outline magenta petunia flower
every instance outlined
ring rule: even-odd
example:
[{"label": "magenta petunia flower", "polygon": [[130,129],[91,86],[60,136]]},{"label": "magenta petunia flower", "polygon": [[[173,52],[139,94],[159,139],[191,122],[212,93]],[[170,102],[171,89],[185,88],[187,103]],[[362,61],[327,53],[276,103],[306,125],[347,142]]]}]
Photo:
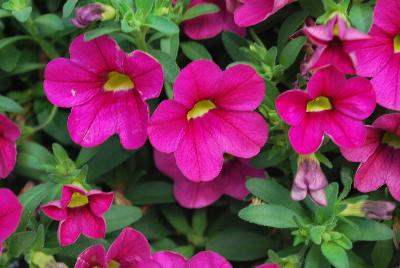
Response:
[{"label": "magenta petunia flower", "polygon": [[0,191],[0,256],[3,249],[3,242],[11,236],[16,230],[19,224],[22,214],[23,209],[18,199],[14,193],[8,189],[2,188]]},{"label": "magenta petunia flower", "polygon": [[187,260],[179,254],[173,252],[167,251],[157,252],[157,253],[153,254],[153,259],[160,265],[159,268],[232,268],[232,265],[224,258],[216,253],[209,251],[203,251],[196,254],[191,259]]},{"label": "magenta petunia flower", "polygon": [[307,36],[317,47],[313,55],[308,64],[307,68],[313,70],[332,65],[339,69],[341,71],[347,74],[355,74],[355,69],[353,59],[350,54],[350,50],[353,42],[361,40],[364,41],[369,38],[367,35],[351,27],[345,19],[341,15],[337,15],[323,25],[309,26],[304,26],[304,32]]},{"label": "magenta petunia flower", "polygon": [[0,113],[0,179],[6,178],[11,172],[14,168],[16,161],[17,154],[16,143],[21,134],[21,133],[17,125],[16,125],[3,114]]},{"label": "magenta petunia flower", "polygon": [[173,91],[174,99],[163,101],[158,107],[151,118],[148,130],[150,141],[157,150],[166,153],[174,153],[178,167],[187,178],[196,182],[212,180],[218,176],[222,168],[225,153],[242,158],[250,158],[258,154],[262,146],[266,143],[268,134],[268,127],[263,117],[254,111],[263,101],[265,88],[263,79],[258,75],[254,69],[247,65],[239,64],[222,71],[213,61],[199,60],[191,63],[182,70],[175,82]]},{"label": "magenta petunia flower", "polygon": [[362,121],[372,114],[376,105],[375,98],[375,94],[369,81],[363,78],[354,78],[347,80],[344,74],[333,67],[329,67],[318,71],[312,76],[308,84],[307,91],[296,89],[290,90],[281,94],[276,101],[276,105],[278,113],[285,122],[291,126],[289,133],[289,139],[292,146],[297,153],[302,154],[310,154],[318,150],[323,140],[324,134],[327,134],[338,146],[349,148],[353,148],[362,145],[365,141],[367,129]]},{"label": "magenta petunia flower", "polygon": [[360,147],[351,149],[341,148],[341,151],[345,158],[353,162],[361,162],[359,167],[355,176],[354,184],[355,188],[362,192],[369,192],[374,191],[386,184],[391,194],[396,200],[400,201],[400,185],[399,181],[400,175],[400,114],[387,114],[378,118],[368,129],[366,141]]},{"label": "magenta petunia flower", "polygon": [[254,268],[280,268],[280,266],[276,264],[262,264],[264,265],[259,265]]},{"label": "magenta petunia flower", "polygon": [[247,27],[255,25],[265,20],[288,4],[289,4],[297,0],[226,0],[228,11],[234,13],[234,19],[235,23],[241,27]]},{"label": "magenta petunia flower", "polygon": [[173,190],[175,198],[180,205],[186,208],[200,208],[208,206],[218,200],[221,196],[225,194],[233,198],[241,200],[245,198],[249,192],[247,190],[245,185],[247,177],[258,178],[264,178],[265,174],[264,170],[251,167],[248,160],[234,158],[225,160],[222,170],[217,178],[208,182],[194,182],[187,179],[178,168],[173,154],[166,154],[155,150],[154,153],[154,157],[155,163],[158,169],[174,181]]},{"label": "magenta petunia flower", "polygon": [[374,21],[371,29],[369,33],[370,40],[355,43],[352,48],[355,52],[357,61],[356,64],[357,74],[364,76],[372,77],[372,84],[376,93],[378,103],[384,107],[395,110],[400,110],[400,85],[399,81],[400,63],[400,15],[400,6],[398,0],[378,0],[374,12]]},{"label": "magenta petunia flower", "polygon": [[211,3],[216,5],[220,8],[219,12],[211,14],[203,15],[187,21],[183,22],[183,27],[184,31],[190,38],[195,40],[211,38],[216,36],[223,31],[227,31],[234,32],[242,36],[245,35],[245,28],[242,28],[236,25],[234,21],[234,17],[232,13],[228,11],[226,4],[224,0],[191,0],[189,7],[193,7],[200,4]]},{"label": "magenta petunia flower", "polygon": [[82,35],[74,40],[70,47],[70,59],[60,58],[51,61],[46,68],[44,86],[45,92],[50,102],[59,107],[71,107],[72,110],[68,120],[68,130],[74,142],[84,147],[93,147],[102,143],[114,134],[119,134],[122,146],[126,149],[135,149],[141,147],[147,139],[147,129],[149,114],[148,107],[145,101],[159,96],[163,85],[163,73],[160,63],[152,57],[144,52],[137,50],[129,54],[124,53],[113,39],[103,36],[85,43]]},{"label": "magenta petunia flower", "polygon": [[104,215],[110,208],[112,204],[114,195],[112,192],[107,193],[96,190],[92,190],[88,192],[79,187],[72,185],[64,185],[62,189],[61,198],[60,200],[54,201],[42,206],[41,210],[50,218],[57,221],[60,221],[58,231],[58,239],[61,246],[67,246],[75,243],[81,234],[94,239],[100,239],[105,237],[106,225]]}]

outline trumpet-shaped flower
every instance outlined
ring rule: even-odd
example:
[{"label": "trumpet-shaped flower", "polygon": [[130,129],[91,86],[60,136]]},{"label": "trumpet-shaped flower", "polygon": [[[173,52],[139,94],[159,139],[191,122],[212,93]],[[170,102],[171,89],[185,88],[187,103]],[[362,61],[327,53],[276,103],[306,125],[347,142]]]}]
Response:
[{"label": "trumpet-shaped flower", "polygon": [[163,83],[163,73],[160,63],[149,55],[141,51],[137,50],[129,54],[124,53],[113,39],[103,36],[85,43],[83,34],[74,40],[70,47],[70,59],[60,58],[51,61],[46,68],[44,86],[45,92],[50,102],[59,107],[71,107],[72,110],[68,120],[68,129],[73,141],[84,147],[93,147],[102,143],[112,135],[119,134],[122,146],[126,149],[135,149],[141,147],[147,139],[147,128],[149,116],[148,106],[145,101],[159,96]]},{"label": "trumpet-shaped flower", "polygon": [[7,239],[14,233],[17,228],[21,218],[22,214],[22,206],[19,201],[15,194],[8,189],[0,189],[0,256],[3,248],[3,242]]},{"label": "trumpet-shaped flower", "polygon": [[16,142],[18,138],[19,138],[21,134],[19,128],[10,120],[4,115],[0,113],[0,179],[6,178],[10,174],[14,167],[16,163],[17,150],[16,149]]},{"label": "trumpet-shaped flower", "polygon": [[254,69],[247,65],[239,64],[222,71],[213,61],[199,60],[191,63],[182,70],[175,82],[173,92],[174,96],[172,100],[163,101],[158,107],[151,118],[148,130],[150,141],[157,150],[166,153],[174,153],[177,165],[185,177],[196,182],[214,180],[221,171],[224,160],[223,153],[242,158],[250,158],[258,154],[261,148],[266,142],[268,134],[267,124],[260,114],[254,111],[263,101],[265,88],[263,79],[258,75]]},{"label": "trumpet-shaped flower", "polygon": [[367,130],[362,121],[371,115],[376,105],[375,98],[375,94],[369,81],[363,78],[354,78],[347,80],[344,74],[340,72],[333,67],[329,67],[318,71],[311,77],[307,87],[307,91],[296,89],[290,90],[280,95],[276,101],[276,105],[278,113],[285,122],[291,126],[289,133],[289,139],[294,150],[300,154],[310,154],[318,150],[323,140],[324,134],[328,135],[338,146],[349,148],[353,148],[362,145],[365,140]]},{"label": "trumpet-shaped flower", "polygon": [[317,47],[313,55],[308,64],[307,68],[313,70],[332,65],[339,69],[341,71],[348,74],[355,74],[355,69],[353,59],[350,53],[351,45],[352,47],[354,41],[362,40],[363,41],[368,40],[369,36],[351,27],[346,20],[339,15],[337,15],[323,25],[309,26],[304,28],[304,32],[307,36]]},{"label": "trumpet-shaped flower", "polygon": [[159,268],[232,268],[232,265],[224,258],[216,253],[209,251],[203,251],[196,254],[191,259],[187,260],[182,256],[176,253],[168,251],[157,252],[157,253],[153,254],[153,259],[159,264]]},{"label": "trumpet-shaped flower", "polygon": [[355,176],[354,184],[355,188],[362,192],[369,192],[374,191],[386,184],[391,194],[396,200],[400,201],[400,185],[399,181],[400,175],[400,114],[387,114],[378,118],[368,129],[366,141],[360,147],[351,149],[345,148],[340,149],[345,158],[353,162],[361,162]]},{"label": "trumpet-shaped flower", "polygon": [[374,78],[371,81],[377,96],[377,102],[384,107],[395,110],[400,110],[400,85],[399,81],[400,63],[400,17],[397,15],[400,14],[400,6],[398,0],[378,0],[374,12],[374,21],[370,32],[368,33],[371,38],[369,40],[355,43],[352,48],[354,50],[357,61],[356,64],[357,74]]},{"label": "trumpet-shaped flower", "polygon": [[61,246],[67,246],[75,243],[81,234],[94,239],[100,239],[105,237],[106,225],[104,214],[108,211],[112,204],[114,195],[113,193],[107,193],[96,190],[92,190],[88,192],[79,187],[72,185],[63,186],[60,200],[54,201],[42,206],[41,209],[48,217],[59,222],[58,233],[58,239]]},{"label": "trumpet-shaped flower", "polygon": [[167,154],[159,152],[155,149],[154,154],[155,163],[158,169],[174,181],[173,190],[174,195],[178,203],[185,208],[200,208],[208,206],[218,200],[221,196],[225,194],[234,198],[241,200],[247,196],[248,192],[245,185],[247,177],[257,178],[261,178],[265,177],[265,172],[260,169],[256,169],[250,166],[249,161],[234,158],[225,160],[222,170],[218,177],[214,180],[207,182],[194,182],[189,180],[182,174],[178,168],[173,154]]}]

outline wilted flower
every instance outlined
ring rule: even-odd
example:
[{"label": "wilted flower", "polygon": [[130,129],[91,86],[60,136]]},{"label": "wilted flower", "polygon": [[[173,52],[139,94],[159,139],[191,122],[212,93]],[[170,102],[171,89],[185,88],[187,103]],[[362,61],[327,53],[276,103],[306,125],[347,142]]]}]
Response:
[{"label": "wilted flower", "polygon": [[21,133],[17,125],[16,125],[3,114],[0,113],[0,179],[6,178],[11,172],[13,170],[16,163],[17,154],[16,143],[17,139],[20,137]]},{"label": "wilted flower", "polygon": [[18,226],[22,215],[22,206],[19,201],[15,194],[8,189],[1,188],[0,191],[0,255],[2,254],[3,246],[3,242],[7,239],[14,233]]},{"label": "wilted flower", "polygon": [[78,28],[84,28],[91,24],[91,23],[102,20],[109,20],[114,18],[116,14],[116,12],[114,8],[108,5],[106,5],[98,3],[91,3],[93,4],[88,4],[84,6],[80,7],[75,10],[75,18],[71,19],[71,23]]},{"label": "wilted flower", "polygon": [[76,143],[84,147],[94,147],[102,143],[114,134],[119,134],[122,146],[126,149],[137,149],[146,143],[149,114],[148,106],[145,101],[159,96],[163,85],[163,72],[160,63],[147,53],[137,50],[129,54],[121,50],[116,42],[109,37],[104,36],[85,42],[84,35],[79,35],[70,46],[70,59],[60,58],[53,60],[46,66],[44,86],[45,92],[50,102],[59,107],[73,107],[68,120],[68,129],[72,139]]},{"label": "wilted flower", "polygon": [[308,194],[312,200],[316,203],[321,206],[326,206],[327,204],[325,189],[328,184],[327,180],[320,166],[319,162],[314,155],[301,155],[299,156],[297,173],[296,173],[291,193],[292,199],[299,201],[305,199]]},{"label": "wilted flower", "polygon": [[371,219],[375,219],[388,220],[392,218],[392,214],[396,206],[393,202],[383,201],[376,201],[364,200],[366,201],[361,201],[354,203],[345,203],[346,208],[338,215],[345,216],[366,217]]},{"label": "wilted flower", "polygon": [[77,186],[71,185],[65,185],[62,189],[61,200],[53,201],[41,207],[41,210],[50,218],[57,221],[60,221],[58,231],[58,239],[61,246],[67,246],[75,243],[81,234],[94,239],[100,239],[105,237],[106,225],[104,215],[110,208],[112,204],[114,195],[113,193],[107,193],[96,190],[92,190],[88,192]]},{"label": "wilted flower", "polygon": [[216,178],[221,171],[224,160],[224,153],[241,158],[250,158],[258,154],[260,150],[267,140],[268,132],[267,124],[261,115],[254,111],[261,103],[264,97],[265,86],[263,80],[252,67],[244,64],[238,64],[222,71],[214,62],[207,60],[198,60],[191,63],[182,70],[175,82],[173,92],[174,96],[172,100],[163,101],[154,112],[148,128],[150,142],[158,150],[165,153],[174,153],[177,165],[185,177],[195,182],[210,181]]},{"label": "wilted flower", "polygon": [[307,86],[307,92],[300,89],[295,89],[287,91],[278,96],[276,103],[277,112],[286,123],[292,126],[289,131],[289,139],[294,150],[300,154],[309,154],[318,150],[323,141],[324,134],[328,135],[336,145],[348,148],[353,148],[362,145],[365,141],[367,129],[362,121],[371,115],[376,105],[375,98],[375,94],[369,81],[363,78],[352,78],[347,80],[344,74],[340,72],[334,67],[329,67],[317,71],[311,78]]}]

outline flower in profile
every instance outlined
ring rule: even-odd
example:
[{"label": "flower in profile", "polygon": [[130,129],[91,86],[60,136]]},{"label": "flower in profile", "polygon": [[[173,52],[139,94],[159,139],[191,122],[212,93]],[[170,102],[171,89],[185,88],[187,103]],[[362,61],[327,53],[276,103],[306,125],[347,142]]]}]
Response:
[{"label": "flower in profile", "polygon": [[160,265],[159,268],[220,268],[232,268],[232,265],[223,257],[214,252],[210,251],[203,251],[196,254],[191,259],[187,260],[179,254],[173,252],[167,251],[158,252],[153,255],[153,259]]},{"label": "flower in profile", "polygon": [[16,230],[19,224],[22,214],[22,206],[14,193],[8,189],[2,188],[4,189],[0,189],[0,256],[3,249],[3,242],[11,236]]},{"label": "flower in profile", "polygon": [[14,167],[16,163],[17,152],[16,145],[16,140],[20,137],[21,133],[17,125],[16,125],[3,114],[0,113],[0,179],[4,179],[10,174]]},{"label": "flower in profile", "polygon": [[46,66],[44,86],[45,92],[50,102],[59,107],[71,107],[72,110],[68,120],[68,129],[73,141],[84,147],[94,147],[102,143],[114,134],[119,134],[122,146],[126,149],[135,149],[141,147],[147,139],[147,128],[149,117],[148,107],[145,101],[159,96],[163,85],[163,73],[160,63],[152,57],[144,52],[137,50],[129,54],[124,53],[112,38],[104,36],[85,42],[83,34],[74,40],[70,47],[70,59],[60,58],[53,60]]},{"label": "flower in profile", "polygon": [[177,165],[185,177],[195,182],[214,180],[219,174],[222,168],[224,160],[224,153],[241,158],[250,158],[258,154],[261,148],[266,142],[268,134],[268,127],[262,116],[254,111],[261,103],[264,97],[265,86],[263,79],[249,65],[239,64],[222,71],[214,62],[207,60],[197,60],[185,67],[181,72],[175,82],[173,92],[174,96],[172,100],[163,101],[157,108],[151,118],[148,130],[150,142],[159,151],[166,153],[174,153]]},{"label": "flower in profile", "polygon": [[341,152],[346,159],[353,162],[361,162],[355,176],[354,184],[355,188],[362,192],[368,192],[375,191],[386,183],[391,194],[396,200],[400,201],[400,186],[399,182],[400,174],[400,170],[399,166],[400,160],[400,114],[393,114],[387,114],[380,117],[368,128],[366,141],[359,147],[351,149],[347,148],[341,148]]},{"label": "flower in profile", "polygon": [[343,204],[347,207],[338,215],[344,216],[365,217],[372,219],[385,220],[389,220],[392,218],[392,214],[396,206],[393,202],[383,201],[364,200],[354,203],[347,203]]},{"label": "flower in profile", "polygon": [[61,246],[67,246],[75,243],[81,234],[94,239],[100,239],[105,237],[106,225],[104,215],[110,208],[112,204],[114,195],[112,192],[107,193],[96,190],[92,190],[88,192],[77,186],[71,185],[64,185],[62,189],[61,198],[60,200],[50,202],[47,204],[42,206],[41,209],[45,215],[54,220],[60,221],[58,229],[58,239]]},{"label": "flower in profile", "polygon": [[292,188],[291,195],[292,199],[298,201],[305,199],[307,195],[317,204],[321,206],[326,206],[327,204],[325,189],[328,184],[327,180],[320,166],[319,162],[313,154],[309,155],[301,155],[299,156],[297,173],[296,173],[294,181]]},{"label": "flower in profile", "polygon": [[400,6],[397,0],[377,0],[374,12],[372,29],[369,32],[370,40],[356,42],[352,47],[354,51],[357,60],[356,65],[357,74],[373,78],[371,81],[377,96],[377,103],[386,108],[396,110],[400,110],[400,99],[398,96],[400,93],[400,84],[398,81],[398,75],[400,71],[400,19],[398,15],[400,12]]},{"label": "flower in profile", "polygon": [[245,28],[240,27],[235,24],[233,14],[229,12],[226,5],[224,1],[218,0],[190,0],[189,8],[196,6],[201,4],[210,3],[214,4],[218,6],[220,10],[216,13],[204,15],[183,22],[183,27],[184,31],[190,38],[195,40],[211,38],[216,36],[223,31],[227,31],[234,32],[238,34],[243,36],[245,33]]},{"label": "flower in profile", "polygon": [[241,27],[247,27],[255,25],[265,20],[288,4],[293,2],[296,0],[226,0],[227,6],[229,11],[234,14],[234,19],[235,23]]},{"label": "flower in profile", "polygon": [[254,268],[280,268],[280,266],[276,264],[262,264],[264,265],[259,265]]},{"label": "flower in profile", "polygon": [[355,74],[355,69],[353,60],[350,54],[350,48],[353,42],[361,40],[364,41],[368,39],[368,35],[361,32],[351,27],[347,21],[341,15],[337,14],[324,25],[305,26],[303,30],[312,43],[316,45],[317,47],[313,55],[308,64],[307,68],[313,70],[332,65],[339,69],[341,71],[348,74]]},{"label": "flower in profile", "polygon": [[187,179],[178,168],[173,154],[166,154],[155,150],[154,153],[154,157],[155,163],[158,169],[174,181],[173,192],[176,200],[182,207],[189,208],[200,208],[208,206],[218,200],[221,196],[225,194],[233,198],[241,200],[245,198],[249,192],[246,188],[245,185],[247,177],[258,178],[265,178],[265,171],[251,167],[249,161],[244,159],[228,158],[225,161],[221,172],[217,178],[211,181],[205,182],[194,182]]},{"label": "flower in profile", "polygon": [[344,74],[340,72],[334,67],[329,67],[317,71],[311,78],[305,91],[298,89],[289,90],[277,97],[276,104],[278,113],[283,120],[292,127],[289,131],[289,139],[292,146],[297,153],[302,154],[310,154],[318,150],[323,141],[324,134],[327,134],[338,146],[349,148],[360,146],[364,143],[366,136],[367,129],[362,121],[371,115],[376,105],[375,98],[375,94],[370,83],[367,79],[357,77],[347,80]]},{"label": "flower in profile", "polygon": [[71,19],[71,22],[75,27],[80,28],[84,28],[90,25],[91,23],[102,20],[109,20],[114,18],[116,14],[116,12],[114,8],[110,6],[98,3],[92,3],[84,6],[80,7],[75,10],[75,18]]}]

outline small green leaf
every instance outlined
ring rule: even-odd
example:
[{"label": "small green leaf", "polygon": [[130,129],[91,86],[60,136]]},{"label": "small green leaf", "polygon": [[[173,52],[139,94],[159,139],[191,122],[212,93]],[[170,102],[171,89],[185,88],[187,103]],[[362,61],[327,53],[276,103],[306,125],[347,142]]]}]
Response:
[{"label": "small green leaf", "polygon": [[201,44],[197,42],[192,41],[188,41],[181,44],[181,47],[183,52],[189,59],[193,60],[204,59],[208,59],[212,60],[212,57],[208,51],[206,47],[205,47]]},{"label": "small green leaf", "polygon": [[119,230],[123,229],[124,227],[128,226],[137,221],[142,217],[142,212],[139,207],[129,206],[114,205],[111,208],[104,216],[107,223],[107,231],[105,232],[110,233]]},{"label": "small green leaf", "polygon": [[110,26],[107,26],[99,28],[86,32],[85,36],[84,37],[85,41],[89,41],[98,37],[120,31],[121,30],[120,26],[112,25],[108,25]]},{"label": "small green leaf", "polygon": [[175,200],[172,193],[172,186],[170,183],[163,181],[146,181],[141,183],[133,185],[131,189],[130,187],[125,194],[134,204],[141,205],[158,204],[173,203]]},{"label": "small green leaf", "polygon": [[25,35],[18,35],[20,36],[16,36],[3,38],[0,40],[0,49],[2,49],[7,46],[16,42],[24,40],[29,40],[33,39],[29,36]]},{"label": "small green leaf", "polygon": [[373,14],[373,9],[370,5],[366,4],[356,4],[352,6],[352,7],[349,14],[351,23],[358,29],[363,32],[367,33],[371,27]]},{"label": "small green leaf", "polygon": [[26,22],[29,18],[32,12],[32,7],[29,6],[22,9],[15,11],[12,12],[13,16],[20,22],[22,23]]},{"label": "small green leaf", "polygon": [[15,233],[9,240],[9,252],[12,256],[17,257],[18,257],[22,254],[32,245],[35,240],[36,236],[36,233],[31,231],[25,231],[27,232],[23,232]]},{"label": "small green leaf", "polygon": [[172,35],[173,34],[178,34],[179,32],[179,27],[173,22],[169,19],[168,18],[154,15],[151,15],[147,17],[146,22],[145,21],[146,26],[150,27],[158,31],[163,33]]},{"label": "small green leaf", "polygon": [[5,112],[17,113],[21,113],[24,111],[22,107],[17,103],[13,100],[7,97],[3,96],[0,95],[0,111]]},{"label": "small green leaf", "polygon": [[258,224],[264,226],[279,228],[293,228],[297,227],[294,217],[300,218],[294,211],[285,207],[279,205],[265,204],[260,205],[251,205],[243,209],[239,213],[239,217],[242,219],[252,223]]},{"label": "small green leaf", "polygon": [[295,61],[297,58],[307,39],[306,37],[302,36],[290,41],[283,49],[281,55],[280,60],[280,64],[282,64],[286,69],[290,67]]},{"label": "small green leaf", "polygon": [[193,217],[192,218],[192,228],[195,234],[201,236],[203,236],[205,231],[207,227],[207,209],[205,208],[201,208],[203,209],[197,209],[194,213]]},{"label": "small green leaf", "polygon": [[324,244],[323,242],[321,249],[322,253],[325,257],[331,264],[337,268],[350,268],[349,263],[348,257],[346,252],[344,249],[333,242],[325,242]]},{"label": "small green leaf", "polygon": [[189,20],[202,15],[211,14],[216,13],[220,11],[220,9],[217,5],[210,3],[206,3],[208,4],[204,4],[196,5],[188,9],[185,13],[182,19],[182,21],[184,21]]},{"label": "small green leaf", "polygon": [[340,223],[335,230],[344,234],[352,241],[375,241],[388,240],[392,239],[393,234],[392,230],[388,226],[383,223],[378,222],[373,220],[354,218],[353,217],[350,221],[354,224],[350,224],[345,222]]},{"label": "small green leaf", "polygon": [[78,0],[67,0],[64,5],[63,8],[63,17],[65,18],[69,17],[72,13],[75,7],[78,2]]},{"label": "small green leaf", "polygon": [[320,248],[318,246],[312,245],[312,246],[308,252],[305,261],[304,268],[317,268],[315,267],[322,268],[329,268],[331,267],[329,263],[324,257],[321,252]]},{"label": "small green leaf", "polygon": [[176,230],[181,232],[186,235],[190,234],[192,231],[191,227],[190,227],[186,217],[183,210],[179,207],[175,205],[166,205],[161,207],[161,210],[164,216],[168,221]]},{"label": "small green leaf", "polygon": [[164,73],[166,81],[172,83],[174,82],[179,73],[180,69],[176,62],[171,56],[166,53],[159,50],[151,50],[150,53],[152,55],[161,63]]}]

